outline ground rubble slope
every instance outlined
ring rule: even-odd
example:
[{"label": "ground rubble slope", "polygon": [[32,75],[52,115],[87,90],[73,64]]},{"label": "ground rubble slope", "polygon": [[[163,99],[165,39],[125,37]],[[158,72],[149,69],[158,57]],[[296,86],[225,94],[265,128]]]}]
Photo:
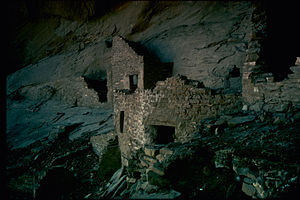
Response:
[{"label": "ground rubble slope", "polygon": [[254,198],[273,199],[290,199],[299,194],[299,145],[300,139],[298,133],[300,128],[299,113],[273,113],[238,111],[202,120],[198,123],[198,130],[194,139],[186,143],[170,143],[163,146],[147,146],[138,158],[137,165],[142,176],[130,177],[124,178],[125,174],[123,168],[118,170],[103,190],[100,197],[111,198],[171,198],[195,198],[218,199],[250,199]]}]

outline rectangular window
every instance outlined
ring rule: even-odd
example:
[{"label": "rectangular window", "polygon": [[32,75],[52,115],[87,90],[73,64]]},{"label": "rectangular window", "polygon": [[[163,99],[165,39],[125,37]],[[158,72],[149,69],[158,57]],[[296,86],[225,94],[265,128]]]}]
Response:
[{"label": "rectangular window", "polygon": [[120,111],[120,133],[123,133],[124,125],[124,111]]},{"label": "rectangular window", "polygon": [[129,86],[130,90],[135,91],[138,87],[138,75],[130,75],[129,78]]}]

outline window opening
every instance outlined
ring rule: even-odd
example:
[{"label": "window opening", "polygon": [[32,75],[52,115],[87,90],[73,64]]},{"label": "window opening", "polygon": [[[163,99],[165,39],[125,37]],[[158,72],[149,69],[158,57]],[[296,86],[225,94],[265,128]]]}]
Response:
[{"label": "window opening", "polygon": [[121,111],[120,114],[120,133],[123,133],[124,125],[124,111]]},{"label": "window opening", "polygon": [[138,85],[138,75],[130,75],[129,78],[129,86],[130,90],[135,91],[137,89]]}]

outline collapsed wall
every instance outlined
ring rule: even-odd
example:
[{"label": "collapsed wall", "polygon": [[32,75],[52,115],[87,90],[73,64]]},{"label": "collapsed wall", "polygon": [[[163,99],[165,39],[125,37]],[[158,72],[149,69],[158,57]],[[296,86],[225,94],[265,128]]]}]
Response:
[{"label": "collapsed wall", "polygon": [[267,112],[286,112],[290,110],[299,110],[300,100],[300,64],[297,65],[290,68],[294,73],[288,75],[288,79],[278,82],[274,82],[274,76],[270,73],[263,73],[255,76],[251,76],[255,67],[256,67],[255,62],[250,63],[246,63],[243,69],[243,98],[246,104],[248,105],[250,110],[258,111],[263,110]]},{"label": "collapsed wall", "polygon": [[[286,49],[282,48],[281,41],[275,40],[280,38],[269,37],[271,35],[266,16],[272,19],[273,16],[268,15],[263,7],[262,3],[254,4],[254,9],[251,20],[252,24],[252,28],[250,36],[250,41],[248,47],[246,59],[242,71],[242,95],[245,106],[254,111],[279,112],[285,112],[291,110],[299,110],[300,98],[300,68],[299,57],[293,57],[297,55],[295,49]],[[273,27],[278,28],[274,25],[280,26],[275,20]],[[291,66],[295,63],[296,66]],[[282,51],[281,53],[277,51]]]}]

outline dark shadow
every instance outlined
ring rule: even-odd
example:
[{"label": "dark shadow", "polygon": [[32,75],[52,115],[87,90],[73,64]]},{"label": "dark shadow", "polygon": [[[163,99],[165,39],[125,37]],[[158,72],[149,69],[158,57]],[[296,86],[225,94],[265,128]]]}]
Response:
[{"label": "dark shadow", "polygon": [[[38,200],[51,199],[70,199],[70,192],[74,193],[76,190],[76,188],[80,188],[79,181],[75,178],[71,172],[61,167],[59,168],[55,168],[50,170],[45,177],[41,180],[39,190],[38,188],[36,199]],[[78,198],[83,198],[79,196],[78,196]]]},{"label": "dark shadow", "polygon": [[156,126],[157,130],[157,137],[155,143],[158,144],[167,144],[171,142],[174,142],[175,127],[167,126]]},{"label": "dark shadow", "polygon": [[298,9],[296,4],[291,2],[291,3],[284,4],[277,2],[270,2],[266,1],[264,6],[265,6],[267,18],[267,37],[262,47],[263,58],[265,60],[267,67],[267,71],[273,73],[275,81],[281,81],[289,76],[287,75],[291,73],[290,66],[294,66],[296,60],[296,56],[300,55],[299,41],[300,43],[299,35],[300,31],[297,27],[299,17],[298,16]]},{"label": "dark shadow", "polygon": [[238,67],[237,68],[235,64],[234,67],[230,70],[229,75],[230,78],[239,77],[240,77],[240,70]]},{"label": "dark shadow", "polygon": [[151,137],[154,144],[168,144],[172,142],[174,142],[175,128],[176,127],[168,126],[162,126],[154,125],[150,125],[146,127],[146,131],[150,136]]},{"label": "dark shadow", "polygon": [[105,78],[98,80],[93,79],[86,77],[84,77],[84,79],[87,84],[89,89],[94,89],[97,93],[100,102],[107,102],[107,91],[108,93],[107,84],[107,79]]},{"label": "dark shadow", "polygon": [[118,145],[118,141],[117,137],[113,140],[109,141],[109,144],[107,148],[106,152],[103,153],[102,158],[99,164],[99,168],[96,177],[97,181],[100,183],[106,180],[109,180],[114,173],[120,168],[121,168],[121,153]]},{"label": "dark shadow", "polygon": [[241,190],[241,182],[235,181],[235,175],[234,171],[224,168],[215,168],[213,158],[214,153],[209,152],[204,149],[199,149],[194,152],[177,158],[174,162],[169,165],[165,173],[165,178],[169,180],[171,188],[181,193],[180,199],[189,199],[193,198],[198,199],[252,199],[246,196]]}]

